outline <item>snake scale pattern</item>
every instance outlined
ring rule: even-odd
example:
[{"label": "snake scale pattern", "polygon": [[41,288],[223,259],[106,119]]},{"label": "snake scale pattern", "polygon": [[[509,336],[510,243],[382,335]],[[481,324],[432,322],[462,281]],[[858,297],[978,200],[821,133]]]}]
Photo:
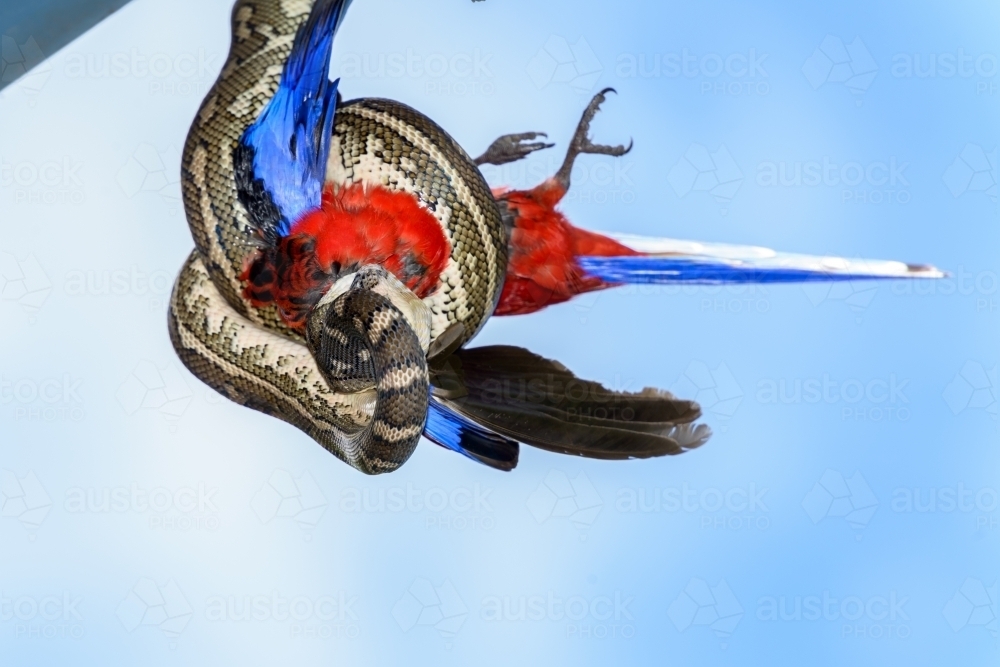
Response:
[{"label": "snake scale pattern", "polygon": [[256,308],[244,296],[240,274],[264,242],[238,198],[232,155],[241,136],[275,93],[296,35],[311,11],[312,0],[238,0],[232,12],[232,47],[217,81],[205,98],[189,132],[182,160],[182,189],[186,213],[196,247],[182,269],[171,298],[169,320],[170,337],[182,361],[199,379],[234,401],[292,423],[349,465],[371,474],[395,470],[410,456],[423,430],[429,389],[426,356],[430,344],[447,332],[462,345],[474,336],[493,312],[501,291],[507,263],[508,234],[487,184],[466,152],[434,122],[404,104],[384,99],[359,99],[338,105],[325,180],[338,186],[359,182],[411,193],[440,223],[452,250],[437,290],[421,301],[380,267],[366,267],[342,277],[315,308],[304,333],[285,326],[274,307]]}]

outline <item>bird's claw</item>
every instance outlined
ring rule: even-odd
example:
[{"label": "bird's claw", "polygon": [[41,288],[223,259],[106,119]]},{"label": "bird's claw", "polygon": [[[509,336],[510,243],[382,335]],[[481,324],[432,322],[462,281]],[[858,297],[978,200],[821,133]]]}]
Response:
[{"label": "bird's claw", "polygon": [[606,100],[606,94],[610,92],[618,94],[614,88],[608,87],[598,92],[592,99],[585,110],[579,123],[571,143],[571,149],[578,153],[589,153],[619,156],[626,154],[632,149],[632,143],[631,139],[628,148],[623,145],[612,146],[593,143],[589,136],[590,123],[600,109],[601,104]]},{"label": "bird's claw", "polygon": [[556,175],[556,179],[568,190],[570,173],[576,158],[580,153],[609,155],[619,157],[629,152],[633,146],[632,139],[627,147],[623,145],[613,146],[593,143],[589,136],[590,124],[609,92],[616,92],[614,88],[607,87],[601,90],[593,97],[584,111],[570,144],[564,163]]},{"label": "bird's claw", "polygon": [[504,135],[495,140],[482,155],[474,160],[477,167],[486,164],[501,165],[523,159],[533,152],[554,146],[554,144],[541,141],[530,141],[537,138],[542,137],[547,138],[547,134],[540,132],[525,132],[520,133]]}]

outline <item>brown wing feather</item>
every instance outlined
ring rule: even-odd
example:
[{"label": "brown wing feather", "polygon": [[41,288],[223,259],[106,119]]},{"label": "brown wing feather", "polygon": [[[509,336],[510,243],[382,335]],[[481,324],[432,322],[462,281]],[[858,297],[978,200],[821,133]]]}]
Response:
[{"label": "brown wing feather", "polygon": [[529,445],[556,452],[602,459],[645,458],[680,453],[703,444],[711,434],[707,426],[692,424],[702,414],[696,402],[678,399],[665,390],[647,389],[635,393],[613,391],[595,382],[580,379],[559,362],[544,358],[522,348],[510,346],[488,346],[461,350],[432,364],[431,375],[435,396],[449,407],[495,432]]}]

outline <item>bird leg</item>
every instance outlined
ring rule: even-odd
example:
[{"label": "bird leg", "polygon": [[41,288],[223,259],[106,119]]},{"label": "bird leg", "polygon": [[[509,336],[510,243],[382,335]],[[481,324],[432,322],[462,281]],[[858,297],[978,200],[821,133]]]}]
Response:
[{"label": "bird leg", "polygon": [[554,146],[554,144],[541,141],[535,142],[529,141],[541,137],[547,137],[546,133],[536,132],[527,132],[523,133],[503,135],[493,142],[482,155],[474,159],[474,163],[478,166],[485,164],[501,165],[525,158],[532,152]]},{"label": "bird leg", "polygon": [[632,147],[632,140],[627,148],[623,145],[613,146],[595,144],[588,138],[590,123],[606,98],[606,92],[617,92],[611,87],[602,90],[594,96],[584,111],[568,149],[563,164],[555,175],[555,180],[560,183],[565,191],[569,189],[571,171],[577,156],[582,153],[622,156],[630,151]]}]

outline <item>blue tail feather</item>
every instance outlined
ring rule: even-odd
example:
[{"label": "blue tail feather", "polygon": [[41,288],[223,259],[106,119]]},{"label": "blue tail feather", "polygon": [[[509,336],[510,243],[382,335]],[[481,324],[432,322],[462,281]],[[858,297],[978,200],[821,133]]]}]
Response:
[{"label": "blue tail feather", "polygon": [[794,283],[913,278],[936,278],[944,275],[932,267],[914,266],[901,263],[875,260],[847,260],[799,255],[776,254],[765,259],[726,259],[707,256],[680,255],[603,257],[593,256],[578,257],[579,266],[588,274],[610,283],[635,284],[671,284]]}]

